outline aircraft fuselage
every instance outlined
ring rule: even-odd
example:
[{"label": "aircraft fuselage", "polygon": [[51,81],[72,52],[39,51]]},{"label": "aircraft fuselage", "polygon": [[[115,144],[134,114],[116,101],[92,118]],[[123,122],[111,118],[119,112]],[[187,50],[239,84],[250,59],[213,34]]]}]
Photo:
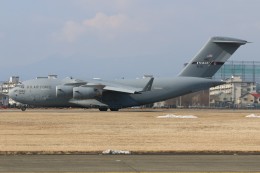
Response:
[{"label": "aircraft fuselage", "polygon": [[[173,78],[155,78],[152,87],[150,91],[142,92],[138,94],[133,94],[117,92],[109,92],[103,91],[102,94],[93,98],[83,98],[81,99],[77,98],[73,98],[73,93],[72,87],[69,95],[64,97],[59,97],[57,94],[57,86],[66,85],[63,80],[55,79],[37,79],[25,81],[22,85],[11,90],[9,95],[15,100],[24,104],[39,106],[54,107],[73,107],[77,105],[81,107],[104,106],[116,108],[120,108],[136,106],[152,103],[165,100],[171,98],[179,96],[185,94],[209,88],[209,87],[218,85],[224,82],[214,81],[210,79],[191,77],[177,77]],[[110,82],[128,86],[138,88],[142,88],[146,84],[147,80],[145,79],[139,79],[135,80],[121,80],[112,81]],[[102,103],[101,105],[97,105],[96,101]]]}]

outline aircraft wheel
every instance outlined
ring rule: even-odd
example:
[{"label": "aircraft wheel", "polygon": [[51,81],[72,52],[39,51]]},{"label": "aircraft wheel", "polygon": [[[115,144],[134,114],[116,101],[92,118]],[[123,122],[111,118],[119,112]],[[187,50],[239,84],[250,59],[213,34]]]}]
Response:
[{"label": "aircraft wheel", "polygon": [[107,111],[109,109],[105,107],[101,108],[103,107],[99,108],[100,111]]},{"label": "aircraft wheel", "polygon": [[22,109],[20,110],[25,111],[26,109],[26,107],[24,106],[20,108]]},{"label": "aircraft wheel", "polygon": [[110,108],[111,111],[118,111],[120,109],[116,108]]}]

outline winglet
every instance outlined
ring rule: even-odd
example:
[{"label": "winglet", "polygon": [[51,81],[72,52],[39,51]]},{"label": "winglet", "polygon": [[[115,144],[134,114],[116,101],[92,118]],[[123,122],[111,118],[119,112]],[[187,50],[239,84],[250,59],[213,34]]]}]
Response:
[{"label": "winglet", "polygon": [[154,79],[154,77],[150,77],[150,79],[146,85],[143,89],[142,92],[151,91],[152,86]]}]

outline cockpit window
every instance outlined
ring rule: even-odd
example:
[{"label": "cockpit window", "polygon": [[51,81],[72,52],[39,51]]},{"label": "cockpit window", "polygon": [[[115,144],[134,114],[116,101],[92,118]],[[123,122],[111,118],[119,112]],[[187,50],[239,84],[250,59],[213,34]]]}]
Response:
[{"label": "cockpit window", "polygon": [[23,84],[19,84],[19,85],[16,86],[23,89],[24,89],[24,85]]}]

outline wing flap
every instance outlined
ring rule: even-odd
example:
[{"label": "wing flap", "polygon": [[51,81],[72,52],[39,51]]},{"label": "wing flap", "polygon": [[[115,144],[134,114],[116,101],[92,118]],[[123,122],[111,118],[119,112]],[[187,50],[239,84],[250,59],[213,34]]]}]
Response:
[{"label": "wing flap", "polygon": [[137,90],[139,89],[132,89],[120,87],[109,86],[105,86],[103,89],[103,90],[112,91],[125,93],[134,94],[139,94],[141,93]]},{"label": "wing flap", "polygon": [[70,100],[69,102],[76,105],[84,107],[91,107],[95,106],[102,107],[107,107],[109,106],[95,99],[90,99],[78,100],[72,99],[74,100]]}]

